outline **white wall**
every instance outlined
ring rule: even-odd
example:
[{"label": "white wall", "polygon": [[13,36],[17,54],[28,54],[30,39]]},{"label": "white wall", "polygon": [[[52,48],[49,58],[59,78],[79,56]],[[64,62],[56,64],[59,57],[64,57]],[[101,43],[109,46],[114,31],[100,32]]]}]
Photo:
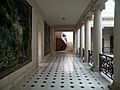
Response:
[{"label": "white wall", "polygon": [[113,29],[111,28],[104,28],[103,31],[104,44],[104,47],[110,47],[110,36],[113,36]]},{"label": "white wall", "polygon": [[50,43],[51,47],[50,45],[51,49],[50,50],[52,55],[54,55],[54,54],[56,51],[56,42],[55,31],[52,27],[51,29],[50,34]]},{"label": "white wall", "polygon": [[[33,1],[34,0],[27,0],[32,6],[32,61],[28,64],[24,66],[16,71],[12,73],[0,80],[0,90],[13,90],[13,87],[20,81],[24,78],[28,76],[30,72],[35,71],[36,67],[37,67],[38,57],[38,34],[36,33],[38,33],[37,29],[38,31],[37,27],[38,23],[41,25],[41,29],[39,30],[43,31],[44,29],[44,20],[40,14],[37,8],[36,7],[36,6]],[[43,46],[45,45],[42,45],[43,49],[45,48]],[[43,40],[44,42],[44,39]]]},{"label": "white wall", "polygon": [[[103,28],[102,35],[103,35],[102,38],[104,38],[104,47],[110,47],[110,36],[113,36],[113,28],[111,27],[107,27],[109,28]],[[92,33],[91,39],[92,37],[91,41],[92,45],[91,43],[92,46],[91,46],[93,49],[93,37],[94,39],[93,34],[93,27],[91,31]]]}]

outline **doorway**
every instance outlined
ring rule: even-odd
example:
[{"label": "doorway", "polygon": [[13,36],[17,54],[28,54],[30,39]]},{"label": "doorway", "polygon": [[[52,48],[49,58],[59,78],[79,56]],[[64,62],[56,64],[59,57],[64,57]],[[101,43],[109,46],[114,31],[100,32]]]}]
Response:
[{"label": "doorway", "polygon": [[60,51],[73,52],[73,31],[57,31],[55,32],[56,44],[56,51]]}]

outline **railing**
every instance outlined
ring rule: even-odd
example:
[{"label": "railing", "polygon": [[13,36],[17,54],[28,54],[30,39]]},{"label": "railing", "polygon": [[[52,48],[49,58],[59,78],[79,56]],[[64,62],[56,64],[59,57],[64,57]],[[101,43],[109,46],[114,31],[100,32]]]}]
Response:
[{"label": "railing", "polygon": [[89,50],[88,51],[88,63],[92,64],[93,62],[93,51]]},{"label": "railing", "polygon": [[86,49],[82,48],[82,54],[81,52],[82,58],[84,58],[85,54],[85,50]]},{"label": "railing", "polygon": [[109,47],[103,47],[102,52],[105,54],[113,54],[113,49],[112,49]]},{"label": "railing", "polygon": [[110,49],[110,54],[113,54],[114,53],[114,49]]},{"label": "railing", "polygon": [[113,80],[114,76],[113,63],[113,57],[108,56],[103,54],[99,54],[99,61],[100,59],[99,64],[99,71],[104,73],[106,75],[111,79]]}]

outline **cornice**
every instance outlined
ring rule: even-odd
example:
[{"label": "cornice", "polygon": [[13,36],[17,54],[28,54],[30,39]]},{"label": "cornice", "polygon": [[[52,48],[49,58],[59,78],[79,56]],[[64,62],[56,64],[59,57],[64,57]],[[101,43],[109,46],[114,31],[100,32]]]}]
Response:
[{"label": "cornice", "polygon": [[47,20],[44,13],[39,6],[38,3],[35,2],[35,0],[26,0],[29,1],[31,4],[32,2],[32,5],[36,10],[39,16],[40,15],[43,19],[44,20],[51,26],[53,25],[49,24],[51,23],[47,21],[49,20]]},{"label": "cornice", "polygon": [[51,27],[55,30],[67,30],[68,31],[75,30],[75,25],[54,25]]},{"label": "cornice", "polygon": [[83,21],[84,23],[86,19],[89,19],[88,17],[90,17],[91,20],[92,15],[94,14],[95,10],[99,9],[102,10],[105,8],[105,3],[108,1],[106,0],[91,0],[91,1],[81,16],[77,22],[75,26],[77,30],[83,23]]},{"label": "cornice", "polygon": [[61,27],[61,28],[66,27],[70,27],[74,28],[75,26],[71,24],[67,25],[53,25],[52,27],[56,28]]}]

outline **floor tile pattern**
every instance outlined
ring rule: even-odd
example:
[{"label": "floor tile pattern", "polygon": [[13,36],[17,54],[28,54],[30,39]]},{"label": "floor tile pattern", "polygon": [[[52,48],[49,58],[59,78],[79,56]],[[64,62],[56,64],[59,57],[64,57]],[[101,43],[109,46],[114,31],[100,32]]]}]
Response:
[{"label": "floor tile pattern", "polygon": [[98,74],[100,73],[93,72],[91,71],[89,66],[86,64],[80,61],[80,58],[78,58],[74,55],[69,53],[61,52],[57,52],[55,56],[50,58],[50,60],[46,63],[42,64],[38,69],[37,71],[36,71],[30,76],[23,81],[17,88],[19,90],[109,90],[107,86],[108,84],[108,82],[103,78]]}]

